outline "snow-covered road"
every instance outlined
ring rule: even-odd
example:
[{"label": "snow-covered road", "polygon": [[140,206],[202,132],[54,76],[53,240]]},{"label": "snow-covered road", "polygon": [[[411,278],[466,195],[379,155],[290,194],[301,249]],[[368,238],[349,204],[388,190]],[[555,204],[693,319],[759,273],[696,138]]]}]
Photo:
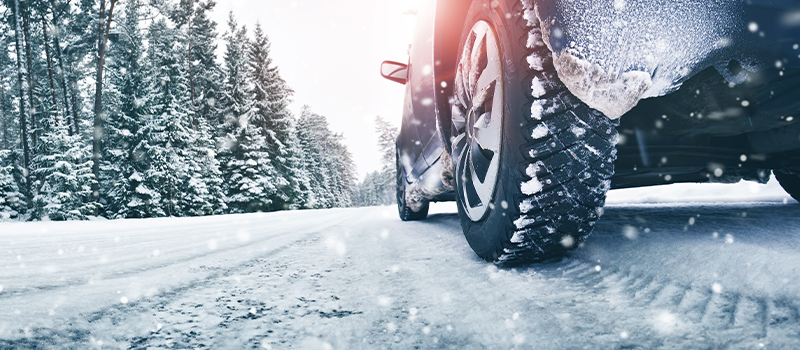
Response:
[{"label": "snow-covered road", "polygon": [[666,187],[612,192],[602,220],[584,246],[565,259],[520,268],[500,269],[477,258],[464,241],[452,203],[436,205],[428,221],[400,223],[394,208],[388,207],[225,216],[201,218],[17,224],[0,223],[0,348],[59,349],[63,348],[154,349],[162,348],[383,349],[584,348],[588,349],[651,348],[800,349],[800,206],[772,183],[767,186],[746,184]]}]

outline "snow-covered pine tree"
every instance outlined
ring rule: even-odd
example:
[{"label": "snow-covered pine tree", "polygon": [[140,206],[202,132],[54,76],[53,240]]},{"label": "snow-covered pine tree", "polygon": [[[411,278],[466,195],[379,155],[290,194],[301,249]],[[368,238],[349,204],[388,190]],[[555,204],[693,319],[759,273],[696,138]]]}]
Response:
[{"label": "snow-covered pine tree", "polygon": [[189,25],[192,72],[193,82],[195,93],[195,109],[199,119],[205,119],[207,126],[216,127],[220,122],[217,104],[222,88],[223,74],[221,68],[218,64],[216,54],[217,46],[216,42],[218,37],[216,30],[217,23],[208,17],[208,13],[212,11],[217,4],[214,0],[197,1]]},{"label": "snow-covered pine tree", "polygon": [[343,136],[331,132],[326,117],[314,113],[306,106],[302,110],[298,125],[298,142],[302,152],[302,163],[309,173],[311,196],[306,207],[321,208],[346,207],[354,205],[356,196],[356,185],[355,167],[352,157],[346,147],[342,142]]},{"label": "snow-covered pine tree", "polygon": [[215,60],[216,40],[216,24],[208,18],[207,12],[212,10],[216,4],[213,0],[204,1],[192,0],[181,0],[171,12],[171,17],[174,24],[175,54],[182,58],[181,67],[188,94],[189,130],[193,141],[184,151],[187,169],[186,176],[183,180],[183,195],[180,203],[183,215],[195,216],[221,213],[226,207],[221,187],[222,181],[216,157],[213,126],[217,126],[219,122],[215,105],[222,74]]},{"label": "snow-covered pine tree", "polygon": [[9,150],[0,150],[0,220],[19,218],[17,217],[26,211],[26,200],[20,189],[19,183],[23,178],[21,174],[22,169],[17,165],[18,161],[19,155]]},{"label": "snow-covered pine tree", "polygon": [[289,149],[291,150],[288,159],[291,166],[291,177],[290,182],[295,189],[291,207],[292,209],[305,208],[311,208],[308,204],[313,195],[310,170],[306,165],[306,156],[301,144],[300,135],[301,131],[298,128],[298,120],[293,118],[293,125],[291,129],[291,135],[287,143]]},{"label": "snow-covered pine tree", "polygon": [[276,173],[271,161],[265,138],[261,129],[251,122],[253,115],[252,98],[246,77],[247,69],[246,43],[248,42],[245,28],[238,25],[231,12],[228,22],[229,29],[225,36],[226,48],[224,59],[224,70],[226,77],[222,95],[218,104],[224,119],[221,129],[224,133],[218,142],[220,165],[229,211],[235,213],[265,211],[273,210],[272,199],[276,192],[275,181]]},{"label": "snow-covered pine tree", "polygon": [[308,106],[303,106],[300,117],[297,124],[297,132],[298,144],[301,150],[301,165],[308,172],[309,186],[309,194],[304,207],[316,209],[332,207],[332,200],[333,196],[330,187],[328,169],[322,166],[323,145],[314,137],[319,137],[321,127],[326,127],[324,117],[318,115],[312,112]]},{"label": "snow-covered pine tree", "polygon": [[51,118],[40,121],[42,132],[36,155],[33,161],[36,193],[32,201],[33,205],[30,218],[37,220],[46,219],[59,221],[66,220],[85,220],[90,215],[97,215],[101,208],[100,204],[92,200],[92,186],[97,180],[92,172],[91,149],[82,143],[79,136],[70,136],[66,126]]},{"label": "snow-covered pine tree", "polygon": [[335,198],[334,207],[352,207],[355,203],[355,198],[357,182],[356,171],[356,167],[351,154],[343,142],[344,138],[341,134],[333,134],[329,141],[328,150],[329,148],[331,157],[329,165],[332,168],[335,175],[335,190],[334,192]]},{"label": "snow-covered pine tree", "polygon": [[375,184],[379,185],[379,200],[377,204],[389,205],[395,203],[396,191],[396,142],[398,131],[396,127],[378,115],[376,118],[376,131],[378,134],[378,148],[381,153],[381,170]]},{"label": "snow-covered pine tree", "polygon": [[357,202],[357,206],[373,206],[382,204],[382,187],[380,186],[381,176],[381,172],[376,171],[368,173],[363,181],[358,185]]},{"label": "snow-covered pine tree", "polygon": [[264,134],[267,144],[271,162],[276,171],[276,177],[273,182],[277,190],[272,199],[274,209],[289,209],[299,207],[302,203],[307,192],[305,181],[307,175],[300,165],[300,151],[293,128],[295,121],[289,109],[290,98],[293,92],[280,76],[278,68],[274,64],[271,57],[271,44],[260,24],[256,24],[252,40],[248,44],[247,52],[248,56],[248,73],[253,101],[253,116],[250,122],[257,126]]},{"label": "snow-covered pine tree", "polygon": [[153,66],[152,70],[158,79],[155,85],[154,113],[148,126],[150,137],[150,149],[147,153],[150,159],[151,170],[157,172],[160,179],[159,191],[166,214],[170,216],[197,215],[211,214],[219,207],[218,190],[210,189],[209,186],[218,188],[219,182],[216,178],[215,162],[211,159],[216,154],[207,147],[211,144],[209,137],[198,137],[198,132],[192,129],[193,111],[189,109],[191,105],[188,81],[183,67],[185,48],[177,43],[184,42],[180,37],[181,32],[173,28],[169,28],[165,20],[154,22],[150,29],[150,59]]},{"label": "snow-covered pine tree", "polygon": [[188,92],[181,67],[182,61],[180,47],[176,48],[177,32],[168,26],[165,20],[161,19],[150,25],[148,40],[150,44],[148,54],[152,75],[155,79],[154,85],[153,113],[143,127],[149,139],[146,157],[150,167],[147,172],[147,178],[152,177],[159,186],[153,189],[158,192],[162,200],[162,208],[167,216],[181,216],[182,180],[187,177],[188,167],[186,160],[185,151],[191,143],[191,136],[188,129],[190,116]]},{"label": "snow-covered pine tree", "polygon": [[182,210],[184,215],[195,216],[218,214],[224,213],[227,209],[220,166],[214,150],[215,144],[212,136],[213,132],[204,118],[197,118],[197,130],[193,132],[193,142],[187,153],[188,158],[188,177],[183,181],[184,195],[182,202]]},{"label": "snow-covered pine tree", "polygon": [[145,51],[142,34],[139,25],[139,17],[143,14],[141,0],[131,0],[126,3],[123,17],[119,23],[122,33],[112,46],[109,55],[109,86],[106,95],[112,101],[106,129],[107,133],[106,155],[102,158],[101,187],[105,189],[107,206],[106,215],[111,218],[136,218],[159,217],[166,215],[161,204],[161,195],[155,190],[160,186],[158,172],[149,172],[151,166],[146,154],[150,147],[151,129],[144,128],[144,124],[151,120],[153,112],[152,108],[155,100],[151,75],[143,56]]}]

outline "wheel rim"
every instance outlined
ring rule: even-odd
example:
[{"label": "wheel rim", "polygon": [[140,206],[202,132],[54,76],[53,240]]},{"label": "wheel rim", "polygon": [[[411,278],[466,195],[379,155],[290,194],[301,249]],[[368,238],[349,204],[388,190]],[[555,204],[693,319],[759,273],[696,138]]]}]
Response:
[{"label": "wheel rim", "polygon": [[457,194],[467,215],[474,221],[482,220],[490,209],[497,183],[500,164],[504,102],[503,97],[503,81],[499,47],[494,30],[486,21],[478,21],[472,28],[465,44],[457,69],[455,80],[455,96],[452,108],[452,121],[456,136],[453,140],[453,151],[456,161],[456,176]]}]

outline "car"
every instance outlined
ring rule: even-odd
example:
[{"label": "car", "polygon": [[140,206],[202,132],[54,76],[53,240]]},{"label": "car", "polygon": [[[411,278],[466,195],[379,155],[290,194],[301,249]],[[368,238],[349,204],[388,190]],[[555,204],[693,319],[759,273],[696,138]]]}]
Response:
[{"label": "car", "polygon": [[772,173],[791,196],[800,200],[800,2],[759,0],[717,1],[671,0],[430,0],[421,2],[408,64],[386,61],[381,64],[381,76],[406,85],[401,129],[397,142],[397,201],[400,218],[405,221],[426,219],[429,202],[456,200],[463,233],[471,248],[482,258],[502,265],[528,263],[559,256],[581,245],[601,216],[608,189],[690,182],[735,182],[746,180],[767,183]]}]

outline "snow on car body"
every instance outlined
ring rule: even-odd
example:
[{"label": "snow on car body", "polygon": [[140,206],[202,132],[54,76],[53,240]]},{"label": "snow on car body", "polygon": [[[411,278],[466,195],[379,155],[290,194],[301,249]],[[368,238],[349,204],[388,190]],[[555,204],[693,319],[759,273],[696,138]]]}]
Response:
[{"label": "snow on car body", "polygon": [[766,182],[772,169],[790,195],[800,196],[800,124],[796,124],[800,90],[800,3],[795,1],[537,0],[422,1],[408,64],[384,63],[382,74],[406,85],[406,100],[398,145],[398,205],[402,220],[424,219],[429,201],[457,200],[465,236],[474,250],[485,259],[503,262],[535,261],[572,249],[585,239],[601,214],[607,189],[682,182],[734,182],[742,179]]}]

